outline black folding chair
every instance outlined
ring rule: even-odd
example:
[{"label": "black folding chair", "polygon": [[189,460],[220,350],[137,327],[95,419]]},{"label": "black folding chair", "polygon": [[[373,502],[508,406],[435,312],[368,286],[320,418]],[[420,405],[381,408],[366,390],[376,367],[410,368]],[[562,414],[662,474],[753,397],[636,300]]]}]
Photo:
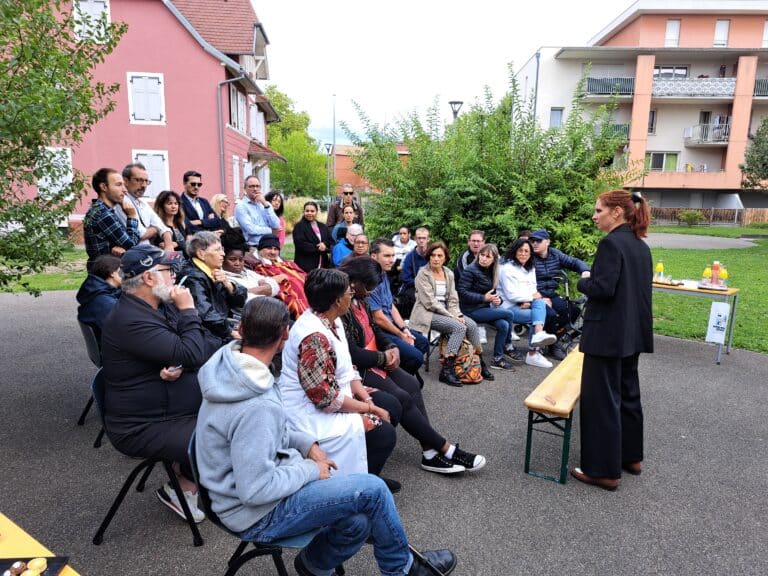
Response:
[{"label": "black folding chair", "polygon": [[[136,487],[136,492],[143,492],[147,480],[156,464],[162,462],[172,487],[182,508],[187,523],[192,533],[194,546],[201,546],[203,541],[185,498],[182,490],[172,466],[172,462],[168,460],[160,460],[152,458],[147,458],[134,468],[126,480],[93,539],[93,544],[98,545],[102,544],[104,534],[131,487],[141,472],[141,477]],[[99,370],[92,383],[92,393],[104,427],[105,420],[104,409],[104,401],[106,382],[103,371]]]},{"label": "black folding chair", "polygon": [[[252,559],[264,556],[271,556],[279,576],[289,576],[282,557],[283,548],[302,549],[310,543],[319,530],[313,530],[293,537],[280,539],[267,544],[263,543],[245,541],[241,540],[235,551],[229,560],[225,576],[231,576],[237,573],[240,568]],[[196,440],[195,433],[193,433],[188,450],[188,456],[198,490],[198,499],[209,521],[223,530],[239,539],[239,535],[225,526],[211,507],[211,502],[208,490],[200,483],[198,465],[196,455]],[[345,575],[344,566],[338,566],[336,570],[336,575]],[[249,544],[253,546],[252,550],[245,552]]]},{"label": "black folding chair", "polygon": [[[99,370],[94,378],[94,380],[98,377],[102,364],[100,345],[93,328],[89,325],[77,320],[86,344],[86,350],[89,358],[92,362]],[[84,425],[85,420],[93,404],[94,400],[93,395],[91,394],[77,422],[79,426]],[[101,446],[104,433],[103,425],[94,442],[94,447],[97,448]],[[93,381],[91,387],[93,389]]]}]

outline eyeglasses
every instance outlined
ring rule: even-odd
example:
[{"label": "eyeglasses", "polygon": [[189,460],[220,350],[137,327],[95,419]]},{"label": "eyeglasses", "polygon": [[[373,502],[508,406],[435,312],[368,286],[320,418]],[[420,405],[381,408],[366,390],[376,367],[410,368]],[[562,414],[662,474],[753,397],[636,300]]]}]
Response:
[{"label": "eyeglasses", "polygon": [[355,244],[358,245],[368,245],[369,243],[368,241],[364,240],[357,240],[353,243]]},{"label": "eyeglasses", "polygon": [[189,186],[194,187],[202,187],[204,183],[200,182],[188,182]]},{"label": "eyeglasses", "polygon": [[156,268],[157,273],[158,272],[165,272],[165,271],[169,272],[169,274],[171,278],[175,278],[176,274],[174,269],[170,267],[166,268]]},{"label": "eyeglasses", "polygon": [[151,185],[152,181],[147,179],[134,177],[131,177],[131,180],[140,184],[142,184]]},{"label": "eyeglasses", "polygon": [[354,192],[343,192],[343,195],[347,196],[351,196],[354,195]]},{"label": "eyeglasses", "polygon": [[254,185],[249,185],[245,188],[252,189],[261,188],[261,185],[259,184],[252,184]]},{"label": "eyeglasses", "polygon": [[543,242],[543,239],[535,238],[531,238],[529,239],[532,244],[537,244]]}]

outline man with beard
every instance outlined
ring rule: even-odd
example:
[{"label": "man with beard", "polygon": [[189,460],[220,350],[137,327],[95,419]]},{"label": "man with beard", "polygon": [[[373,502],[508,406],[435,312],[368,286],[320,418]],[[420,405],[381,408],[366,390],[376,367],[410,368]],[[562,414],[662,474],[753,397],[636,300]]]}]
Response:
[{"label": "man with beard", "polygon": [[[102,358],[106,384],[104,404],[104,418],[106,433],[117,450],[129,456],[172,460],[187,502],[195,520],[200,523],[205,517],[197,506],[197,494],[187,456],[187,448],[197,420],[197,413],[202,399],[197,378],[197,371],[223,342],[214,338],[204,329],[189,290],[172,284],[182,257],[180,253],[166,253],[152,245],[138,245],[127,251],[122,259],[123,294],[104,324],[102,332]],[[174,491],[166,483],[157,491],[158,499],[183,518],[184,514]]]},{"label": "man with beard", "polygon": [[[138,222],[138,229],[140,236],[140,243],[149,243],[159,234],[165,246],[170,247],[173,241],[171,230],[162,222],[159,216],[147,202],[144,198],[147,188],[151,184],[145,166],[140,163],[134,163],[126,166],[121,173],[127,192],[124,199],[131,202],[136,210]],[[121,204],[115,207],[115,212],[119,219],[126,225],[127,218]]]}]

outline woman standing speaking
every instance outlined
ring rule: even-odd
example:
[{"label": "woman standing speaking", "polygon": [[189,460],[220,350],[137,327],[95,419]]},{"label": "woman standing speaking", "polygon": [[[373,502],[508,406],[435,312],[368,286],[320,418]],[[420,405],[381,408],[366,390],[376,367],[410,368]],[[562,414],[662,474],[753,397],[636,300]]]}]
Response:
[{"label": "woman standing speaking", "polygon": [[592,219],[597,227],[607,234],[599,243],[591,271],[583,272],[577,288],[588,297],[584,318],[580,349],[584,354],[581,387],[581,467],[573,469],[572,474],[577,480],[612,491],[618,487],[622,469],[634,475],[640,474],[643,457],[643,419],[638,376],[638,360],[640,352],[653,352],[651,296],[652,260],[650,250],[642,238],[646,236],[650,218],[648,203],[637,193],[615,190],[599,194]]}]

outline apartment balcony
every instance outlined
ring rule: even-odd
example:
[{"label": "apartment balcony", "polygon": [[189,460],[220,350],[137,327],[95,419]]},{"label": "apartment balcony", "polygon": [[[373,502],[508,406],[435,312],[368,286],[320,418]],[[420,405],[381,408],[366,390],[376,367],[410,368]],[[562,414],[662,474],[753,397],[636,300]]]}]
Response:
[{"label": "apartment balcony", "polygon": [[626,184],[643,188],[662,189],[689,189],[712,190],[741,190],[741,171],[727,171],[704,163],[694,164],[688,163],[675,170],[651,170],[636,180]]},{"label": "apartment balcony", "polygon": [[598,96],[632,96],[634,93],[634,77],[620,77],[600,78],[588,77],[586,84],[586,95],[591,97]]},{"label": "apartment balcony", "polygon": [[625,140],[629,140],[630,123],[625,123],[621,124],[612,124],[612,131],[614,135],[622,136]]},{"label": "apartment balcony", "polygon": [[684,130],[684,145],[689,148],[720,148],[727,147],[730,133],[730,124],[701,124],[689,127]]},{"label": "apartment balcony", "polygon": [[736,78],[719,78],[654,78],[652,92],[653,98],[675,98],[682,99],[693,98],[698,99],[702,98],[732,100],[735,93]]},{"label": "apartment balcony", "polygon": [[768,78],[757,78],[755,81],[754,96],[757,97],[768,97]]}]

